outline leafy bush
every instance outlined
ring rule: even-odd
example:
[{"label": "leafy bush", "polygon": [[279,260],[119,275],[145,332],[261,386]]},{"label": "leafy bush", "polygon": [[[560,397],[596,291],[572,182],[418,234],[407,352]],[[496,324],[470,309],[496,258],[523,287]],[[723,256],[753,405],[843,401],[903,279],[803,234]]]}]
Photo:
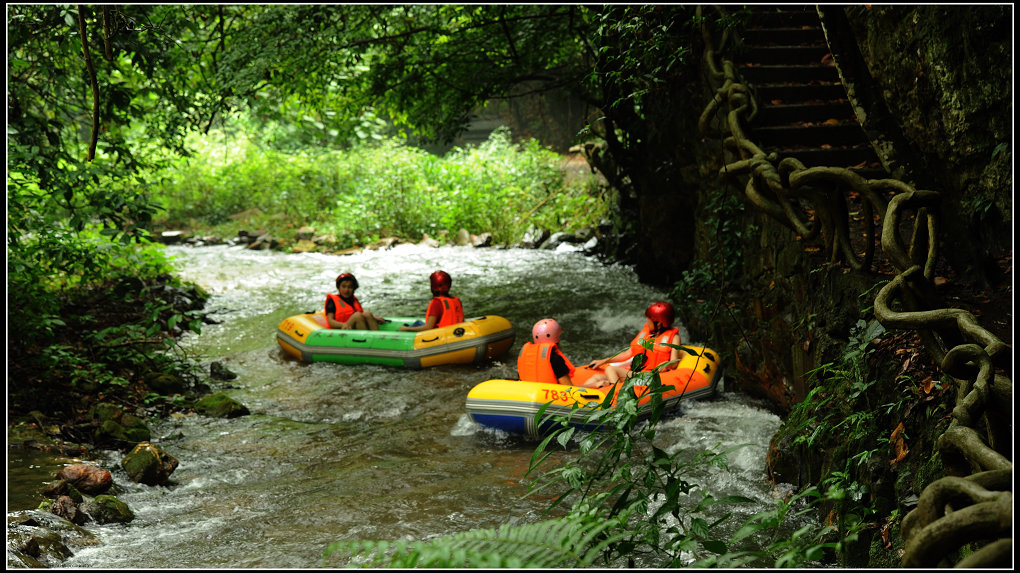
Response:
[{"label": "leafy bush", "polygon": [[314,226],[319,234],[332,235],[338,248],[362,244],[380,236],[396,236],[414,240],[465,229],[474,233],[490,232],[497,243],[510,244],[520,239],[530,224],[555,231],[594,227],[607,214],[607,203],[597,195],[594,176],[569,185],[559,165],[563,158],[532,140],[515,144],[507,130],[497,130],[482,145],[456,149],[440,158],[396,139],[385,139],[344,150],[314,149],[282,151],[267,148],[242,136],[197,138],[193,143],[199,152],[158,173],[164,182],[158,193],[167,209],[159,222],[165,226],[210,227],[222,234],[232,234],[242,225],[253,224],[279,230],[307,225]]}]

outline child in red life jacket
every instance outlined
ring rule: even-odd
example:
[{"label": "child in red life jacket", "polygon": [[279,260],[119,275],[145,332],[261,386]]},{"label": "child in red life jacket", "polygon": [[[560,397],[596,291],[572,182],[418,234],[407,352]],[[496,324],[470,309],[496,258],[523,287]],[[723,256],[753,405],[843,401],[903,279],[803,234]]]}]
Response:
[{"label": "child in red life jacket", "polygon": [[341,273],[336,280],[336,286],[339,294],[328,294],[325,303],[325,316],[329,328],[336,329],[379,330],[378,324],[387,320],[364,309],[354,294],[358,286],[357,279],[350,273]]},{"label": "child in red life jacket", "polygon": [[[575,368],[568,358],[563,354],[558,345],[562,332],[560,325],[554,319],[544,319],[537,322],[532,329],[533,342],[526,343],[522,349],[517,362],[519,380],[572,385],[571,377],[574,373]],[[599,388],[610,384],[605,374],[596,374],[584,382],[581,386],[589,388]]]},{"label": "child in red life jacket", "polygon": [[425,323],[415,326],[405,325],[397,329],[400,331],[422,331],[464,322],[464,314],[460,298],[449,295],[452,282],[450,275],[444,271],[438,270],[430,274],[430,285],[433,297],[427,309]]},{"label": "child in red life jacket", "polygon": [[[605,371],[610,382],[614,383],[623,378],[630,376],[633,369],[635,356],[644,355],[644,362],[637,371],[647,372],[664,363],[679,360],[683,351],[665,344],[680,345],[681,341],[678,329],[672,327],[675,317],[675,311],[672,303],[659,301],[651,304],[645,311],[646,322],[643,328],[633,340],[627,350],[607,358],[590,362],[588,368],[598,368],[610,362],[626,362],[621,365],[607,365]],[[653,340],[652,351],[647,350],[640,342],[649,339]]]}]

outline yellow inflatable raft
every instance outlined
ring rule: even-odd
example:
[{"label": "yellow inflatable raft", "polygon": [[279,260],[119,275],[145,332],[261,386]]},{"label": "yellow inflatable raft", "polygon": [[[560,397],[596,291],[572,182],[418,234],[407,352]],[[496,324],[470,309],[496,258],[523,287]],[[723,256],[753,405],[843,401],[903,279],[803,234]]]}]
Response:
[{"label": "yellow inflatable raft", "polygon": [[[579,366],[572,379],[573,386],[517,380],[495,379],[482,382],[470,390],[467,397],[466,410],[471,419],[480,425],[530,437],[541,437],[552,425],[550,418],[557,415],[569,416],[576,405],[583,409],[570,416],[570,425],[587,430],[598,429],[588,422],[585,414],[601,404],[611,393],[613,406],[622,383],[607,388],[593,389],[578,386],[598,371]],[[697,399],[714,395],[722,375],[722,369],[717,353],[709,348],[685,346],[689,351],[680,360],[675,368],[660,373],[660,379],[666,390],[662,395],[666,411],[677,408],[682,399]],[[650,397],[644,397],[639,402],[639,416],[646,417],[651,413]],[[540,420],[535,419],[538,412],[545,404],[549,404]],[[646,386],[634,385],[636,393],[640,397]]]}]

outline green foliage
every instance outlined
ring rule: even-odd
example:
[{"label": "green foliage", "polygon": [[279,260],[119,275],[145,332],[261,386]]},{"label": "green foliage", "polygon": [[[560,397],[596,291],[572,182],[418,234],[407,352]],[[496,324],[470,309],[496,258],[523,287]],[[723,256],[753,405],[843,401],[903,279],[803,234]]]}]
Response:
[{"label": "green foliage", "polygon": [[616,524],[606,521],[599,523],[577,518],[563,518],[522,525],[504,525],[496,529],[471,530],[427,542],[354,541],[333,543],[325,550],[324,559],[335,553],[344,553],[354,557],[367,556],[364,567],[431,568],[565,568],[588,567],[594,564],[608,545],[623,535],[607,536],[606,531]]},{"label": "green foliage", "polygon": [[[830,551],[843,551],[863,522],[859,519],[849,526],[852,533],[835,542],[831,537],[837,527],[810,523],[791,531],[790,522],[818,512],[816,505],[844,498],[846,488],[831,479],[824,494],[814,487],[776,503],[776,508],[752,516],[728,535],[724,526],[733,517],[727,507],[752,501],[740,496],[715,497],[691,477],[708,466],[725,472],[727,454],[743,446],[724,451],[705,451],[693,456],[683,452],[671,454],[655,444],[656,427],[664,412],[662,385],[657,371],[635,374],[623,384],[614,407],[611,395],[599,405],[578,406],[568,415],[546,416],[544,407],[536,415],[536,423],[552,424],[532,455],[528,474],[538,474],[554,443],[564,448],[576,447],[578,455],[561,466],[540,473],[528,493],[553,492],[548,511],[569,503],[566,516],[536,523],[465,532],[427,542],[347,541],[330,544],[324,556],[341,553],[365,560],[357,562],[366,567],[570,567],[609,566],[673,567],[816,566]],[[568,423],[574,416],[584,416],[585,423],[597,426],[597,431],[580,432]],[[641,399],[648,399],[648,406],[638,406]]]},{"label": "green foliage", "polygon": [[[243,138],[212,137],[195,140],[200,153],[159,173],[165,182],[160,198],[166,205],[165,225],[226,227],[252,223],[231,215],[255,211],[256,222],[281,227],[311,225],[321,234],[334,236],[338,248],[363,244],[381,236],[394,235],[415,240],[465,228],[474,233],[491,232],[496,242],[511,243],[521,238],[528,224],[556,230],[596,226],[608,207],[582,182],[568,186],[558,165],[562,158],[533,141],[515,144],[506,130],[496,130],[487,141],[477,147],[457,148],[441,158],[389,138],[374,145],[359,145],[343,151],[317,150],[286,152],[267,148]],[[258,215],[274,214],[274,222]]]}]

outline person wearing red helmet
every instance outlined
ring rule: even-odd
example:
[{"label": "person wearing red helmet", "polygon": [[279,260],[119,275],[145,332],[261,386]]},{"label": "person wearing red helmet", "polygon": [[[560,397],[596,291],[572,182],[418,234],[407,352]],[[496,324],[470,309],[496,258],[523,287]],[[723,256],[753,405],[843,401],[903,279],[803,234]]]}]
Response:
[{"label": "person wearing red helmet", "polygon": [[[525,342],[517,361],[518,376],[520,380],[568,385],[572,385],[571,379],[576,369],[558,346],[563,330],[554,319],[548,318],[536,322],[532,330],[533,342]],[[596,374],[583,383],[583,387],[598,388],[610,384],[607,375]]]},{"label": "person wearing red helmet", "polygon": [[464,314],[462,304],[459,298],[450,295],[452,280],[449,274],[441,270],[437,270],[430,275],[430,285],[433,296],[427,309],[425,323],[416,326],[410,325],[401,326],[398,330],[403,331],[422,331],[464,322]]},{"label": "person wearing red helmet", "polygon": [[[628,376],[638,365],[633,362],[636,356],[643,355],[643,362],[635,371],[647,372],[664,363],[676,361],[681,357],[682,350],[666,345],[681,345],[679,329],[673,327],[675,312],[673,305],[669,302],[659,301],[651,304],[645,311],[646,322],[643,328],[632,341],[628,349],[605,359],[592,361],[587,367],[598,368],[606,365],[605,372],[612,384]],[[646,349],[642,343],[651,340],[652,350]],[[625,363],[615,365],[609,363]]]},{"label": "person wearing red helmet", "polygon": [[379,330],[378,324],[387,320],[364,309],[354,294],[358,286],[358,282],[352,273],[342,273],[336,279],[337,294],[328,294],[325,303],[324,312],[329,329]]}]

